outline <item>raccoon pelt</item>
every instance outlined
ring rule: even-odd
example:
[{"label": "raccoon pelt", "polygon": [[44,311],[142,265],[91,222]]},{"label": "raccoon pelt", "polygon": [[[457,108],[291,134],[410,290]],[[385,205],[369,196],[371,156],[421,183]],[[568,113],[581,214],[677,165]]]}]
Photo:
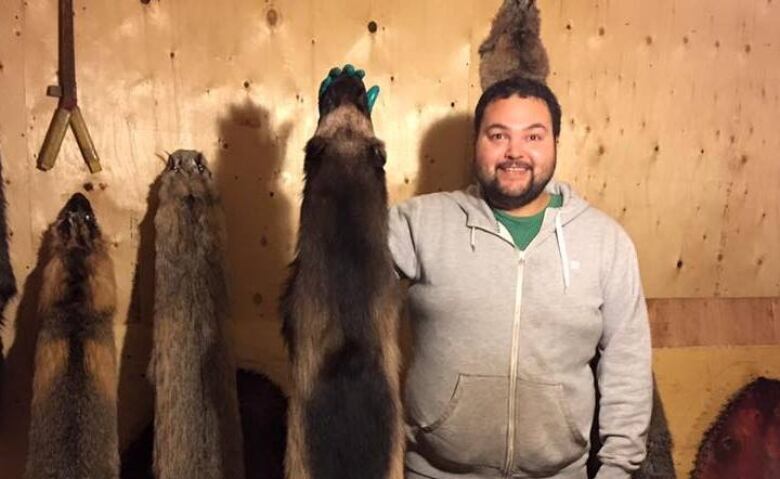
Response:
[{"label": "raccoon pelt", "polygon": [[[244,444],[246,479],[284,479],[284,455],[286,440],[287,399],[279,387],[263,374],[245,370],[237,370],[237,385]],[[128,447],[122,454],[122,479],[155,479],[152,470],[152,455],[154,439],[154,428],[152,422]]]},{"label": "raccoon pelt", "polygon": [[705,433],[696,457],[694,469],[691,474],[691,479],[776,479],[780,477],[780,380],[759,377],[743,387],[728,401],[712,425]]},{"label": "raccoon pelt", "polygon": [[156,232],[156,252],[153,348],[149,374],[155,388],[155,414],[154,471],[157,479],[231,479],[244,477],[242,440],[236,392],[235,365],[227,334],[227,293],[223,267],[224,219],[210,171],[202,154],[195,151],[179,150],[170,155],[166,168],[160,177],[159,204],[154,221]]},{"label": "raccoon pelt", "polygon": [[[10,299],[17,293],[16,281],[10,260],[9,251],[8,232],[6,212],[7,203],[5,197],[5,183],[3,179],[2,166],[2,157],[0,157],[0,333],[4,323],[4,314],[5,308]],[[0,369],[3,365],[3,348],[2,337],[0,334]]]},{"label": "raccoon pelt", "polygon": [[540,16],[535,0],[505,0],[493,20],[490,32],[479,48],[480,59],[480,80],[483,91],[497,81],[517,76],[528,78],[544,83],[549,73],[549,64],[547,54],[540,37]]},{"label": "raccoon pelt", "polygon": [[292,362],[292,388],[288,418],[288,441],[285,466],[287,479],[402,479],[403,446],[402,419],[399,392],[399,351],[398,347],[399,291],[387,242],[387,195],[384,170],[385,154],[383,143],[375,137],[362,80],[342,72],[320,98],[320,116],[316,132],[306,145],[304,168],[306,178],[301,209],[296,258],[291,266],[291,276],[282,299],[283,333]]},{"label": "raccoon pelt", "polygon": [[25,477],[29,479],[102,479],[117,478],[119,470],[117,423],[117,394],[116,349],[114,341],[113,320],[116,304],[114,269],[89,201],[78,192],[66,204],[48,233],[50,248],[45,266],[38,313],[41,317],[41,327],[37,339],[28,453]]},{"label": "raccoon pelt", "polygon": [[[661,398],[654,380],[653,385],[653,406],[647,440],[647,456],[640,466],[632,475],[632,479],[677,479],[672,454],[674,447]],[[591,450],[588,465],[588,478],[594,478],[600,465],[597,454],[601,446],[598,434],[598,409],[591,433]]]}]

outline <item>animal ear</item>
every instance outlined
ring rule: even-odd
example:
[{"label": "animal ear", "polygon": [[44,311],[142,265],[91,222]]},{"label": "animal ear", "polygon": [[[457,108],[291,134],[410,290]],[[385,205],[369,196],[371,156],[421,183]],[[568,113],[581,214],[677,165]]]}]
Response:
[{"label": "animal ear", "polygon": [[327,143],[325,139],[320,136],[313,136],[307,143],[305,147],[305,156],[307,160],[311,159],[315,159],[321,157],[326,147]]},{"label": "animal ear", "polygon": [[369,154],[373,165],[378,168],[383,168],[386,162],[386,153],[384,145],[382,142],[375,142],[369,147],[370,149]]}]

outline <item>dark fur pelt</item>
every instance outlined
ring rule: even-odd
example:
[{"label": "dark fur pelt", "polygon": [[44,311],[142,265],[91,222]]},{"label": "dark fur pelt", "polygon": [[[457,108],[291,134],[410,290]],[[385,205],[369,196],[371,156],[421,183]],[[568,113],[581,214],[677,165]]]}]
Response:
[{"label": "dark fur pelt", "polygon": [[[284,479],[284,455],[286,439],[286,426],[287,400],[280,388],[264,375],[240,369],[237,374],[238,397],[244,442],[246,479]],[[155,479],[152,470],[152,455],[154,439],[154,427],[152,423],[144,431],[122,454],[122,479]]]},{"label": "dark fur pelt", "polygon": [[[647,440],[647,455],[639,469],[632,474],[632,479],[676,479],[672,453],[674,447],[661,399],[654,381],[653,388],[653,407]],[[591,454],[588,466],[588,478],[594,478],[600,465],[598,460],[597,453],[601,446],[598,434],[598,422],[596,418],[591,434]],[[598,409],[595,416],[598,417]]]},{"label": "dark fur pelt", "polygon": [[759,377],[742,388],[730,399],[712,425],[706,432],[700,445],[691,479],[780,479],[780,380]]},{"label": "dark fur pelt", "polygon": [[[8,232],[6,212],[5,185],[2,172],[2,158],[0,158],[0,333],[3,327],[4,319],[3,314],[6,306],[9,301],[17,292],[16,280],[14,274],[9,255]],[[2,336],[0,336],[0,368],[2,368],[3,360],[3,349]]]},{"label": "dark fur pelt", "polygon": [[291,266],[291,277],[282,299],[283,333],[291,356],[293,384],[289,410],[286,473],[289,479],[402,479],[403,442],[399,382],[399,354],[397,336],[400,297],[387,241],[387,197],[384,168],[385,158],[384,145],[374,135],[366,101],[365,87],[360,79],[341,73],[320,99],[320,117],[317,130],[306,146],[305,168],[306,180],[302,203],[296,259]]},{"label": "dark fur pelt", "polygon": [[547,54],[540,37],[540,16],[535,0],[504,0],[493,21],[490,33],[479,48],[480,58],[480,79],[483,90],[498,81],[517,76],[533,79],[544,83],[549,73],[549,66]]},{"label": "dark fur pelt", "polygon": [[155,389],[155,432],[154,469],[157,479],[231,479],[244,477],[242,442],[236,393],[235,367],[227,335],[227,296],[223,265],[224,225],[223,214],[206,161],[199,152],[180,150],[170,155],[167,167],[160,177],[159,206],[155,217],[156,241],[154,339],[150,373]]},{"label": "dark fur pelt", "polygon": [[41,317],[41,328],[37,340],[26,479],[100,479],[117,478],[119,471],[116,398],[117,388],[116,355],[112,320],[116,305],[114,269],[90,205],[84,196],[77,193],[67,203],[50,229],[46,241],[49,245],[38,312]]}]

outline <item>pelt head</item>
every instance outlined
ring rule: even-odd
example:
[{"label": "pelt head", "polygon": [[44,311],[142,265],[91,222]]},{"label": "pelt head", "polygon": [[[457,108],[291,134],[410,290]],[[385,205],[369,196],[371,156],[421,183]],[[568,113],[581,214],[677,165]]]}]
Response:
[{"label": "pelt head", "polygon": [[365,186],[380,185],[384,192],[384,167],[386,156],[383,142],[375,137],[371,120],[368,97],[362,79],[345,71],[335,77],[330,85],[320,98],[319,108],[320,114],[317,130],[306,146],[306,157],[304,168],[308,187],[313,182],[318,182],[330,188],[339,185],[343,187],[360,184]]},{"label": "pelt head", "polygon": [[352,105],[367,118],[370,120],[370,111],[367,93],[365,86],[361,78],[345,70],[335,77],[330,85],[323,93],[319,100],[319,105],[320,121],[335,110],[342,106]]},{"label": "pelt head", "polygon": [[85,249],[92,249],[95,241],[100,238],[100,230],[89,200],[82,193],[75,193],[69,200],[59,213],[55,223],[54,234],[56,239],[56,243],[68,249],[74,248]]},{"label": "pelt head", "polygon": [[165,171],[161,174],[160,197],[169,200],[177,200],[190,203],[196,199],[203,199],[212,197],[212,173],[208,167],[207,161],[201,152],[192,150],[178,150],[169,155]]}]

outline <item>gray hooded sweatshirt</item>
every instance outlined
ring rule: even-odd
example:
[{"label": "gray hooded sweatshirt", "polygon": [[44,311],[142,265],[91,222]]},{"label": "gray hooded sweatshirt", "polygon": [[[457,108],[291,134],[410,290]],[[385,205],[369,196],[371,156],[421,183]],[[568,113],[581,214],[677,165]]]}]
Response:
[{"label": "gray hooded sweatshirt", "polygon": [[645,440],[651,412],[652,396],[650,333],[635,249],[628,235],[616,222],[577,196],[567,184],[550,182],[548,192],[564,195],[562,208],[547,208],[540,232],[523,252],[516,248],[508,231],[498,223],[476,186],[463,191],[418,196],[390,209],[390,248],[400,274],[412,281],[407,301],[413,329],[413,355],[404,388],[408,430],[406,468],[417,476],[441,479],[528,478],[584,479],[596,397],[593,373],[589,364],[598,350],[601,357],[597,370],[600,404],[601,467],[597,479],[627,479],[645,458]]}]

